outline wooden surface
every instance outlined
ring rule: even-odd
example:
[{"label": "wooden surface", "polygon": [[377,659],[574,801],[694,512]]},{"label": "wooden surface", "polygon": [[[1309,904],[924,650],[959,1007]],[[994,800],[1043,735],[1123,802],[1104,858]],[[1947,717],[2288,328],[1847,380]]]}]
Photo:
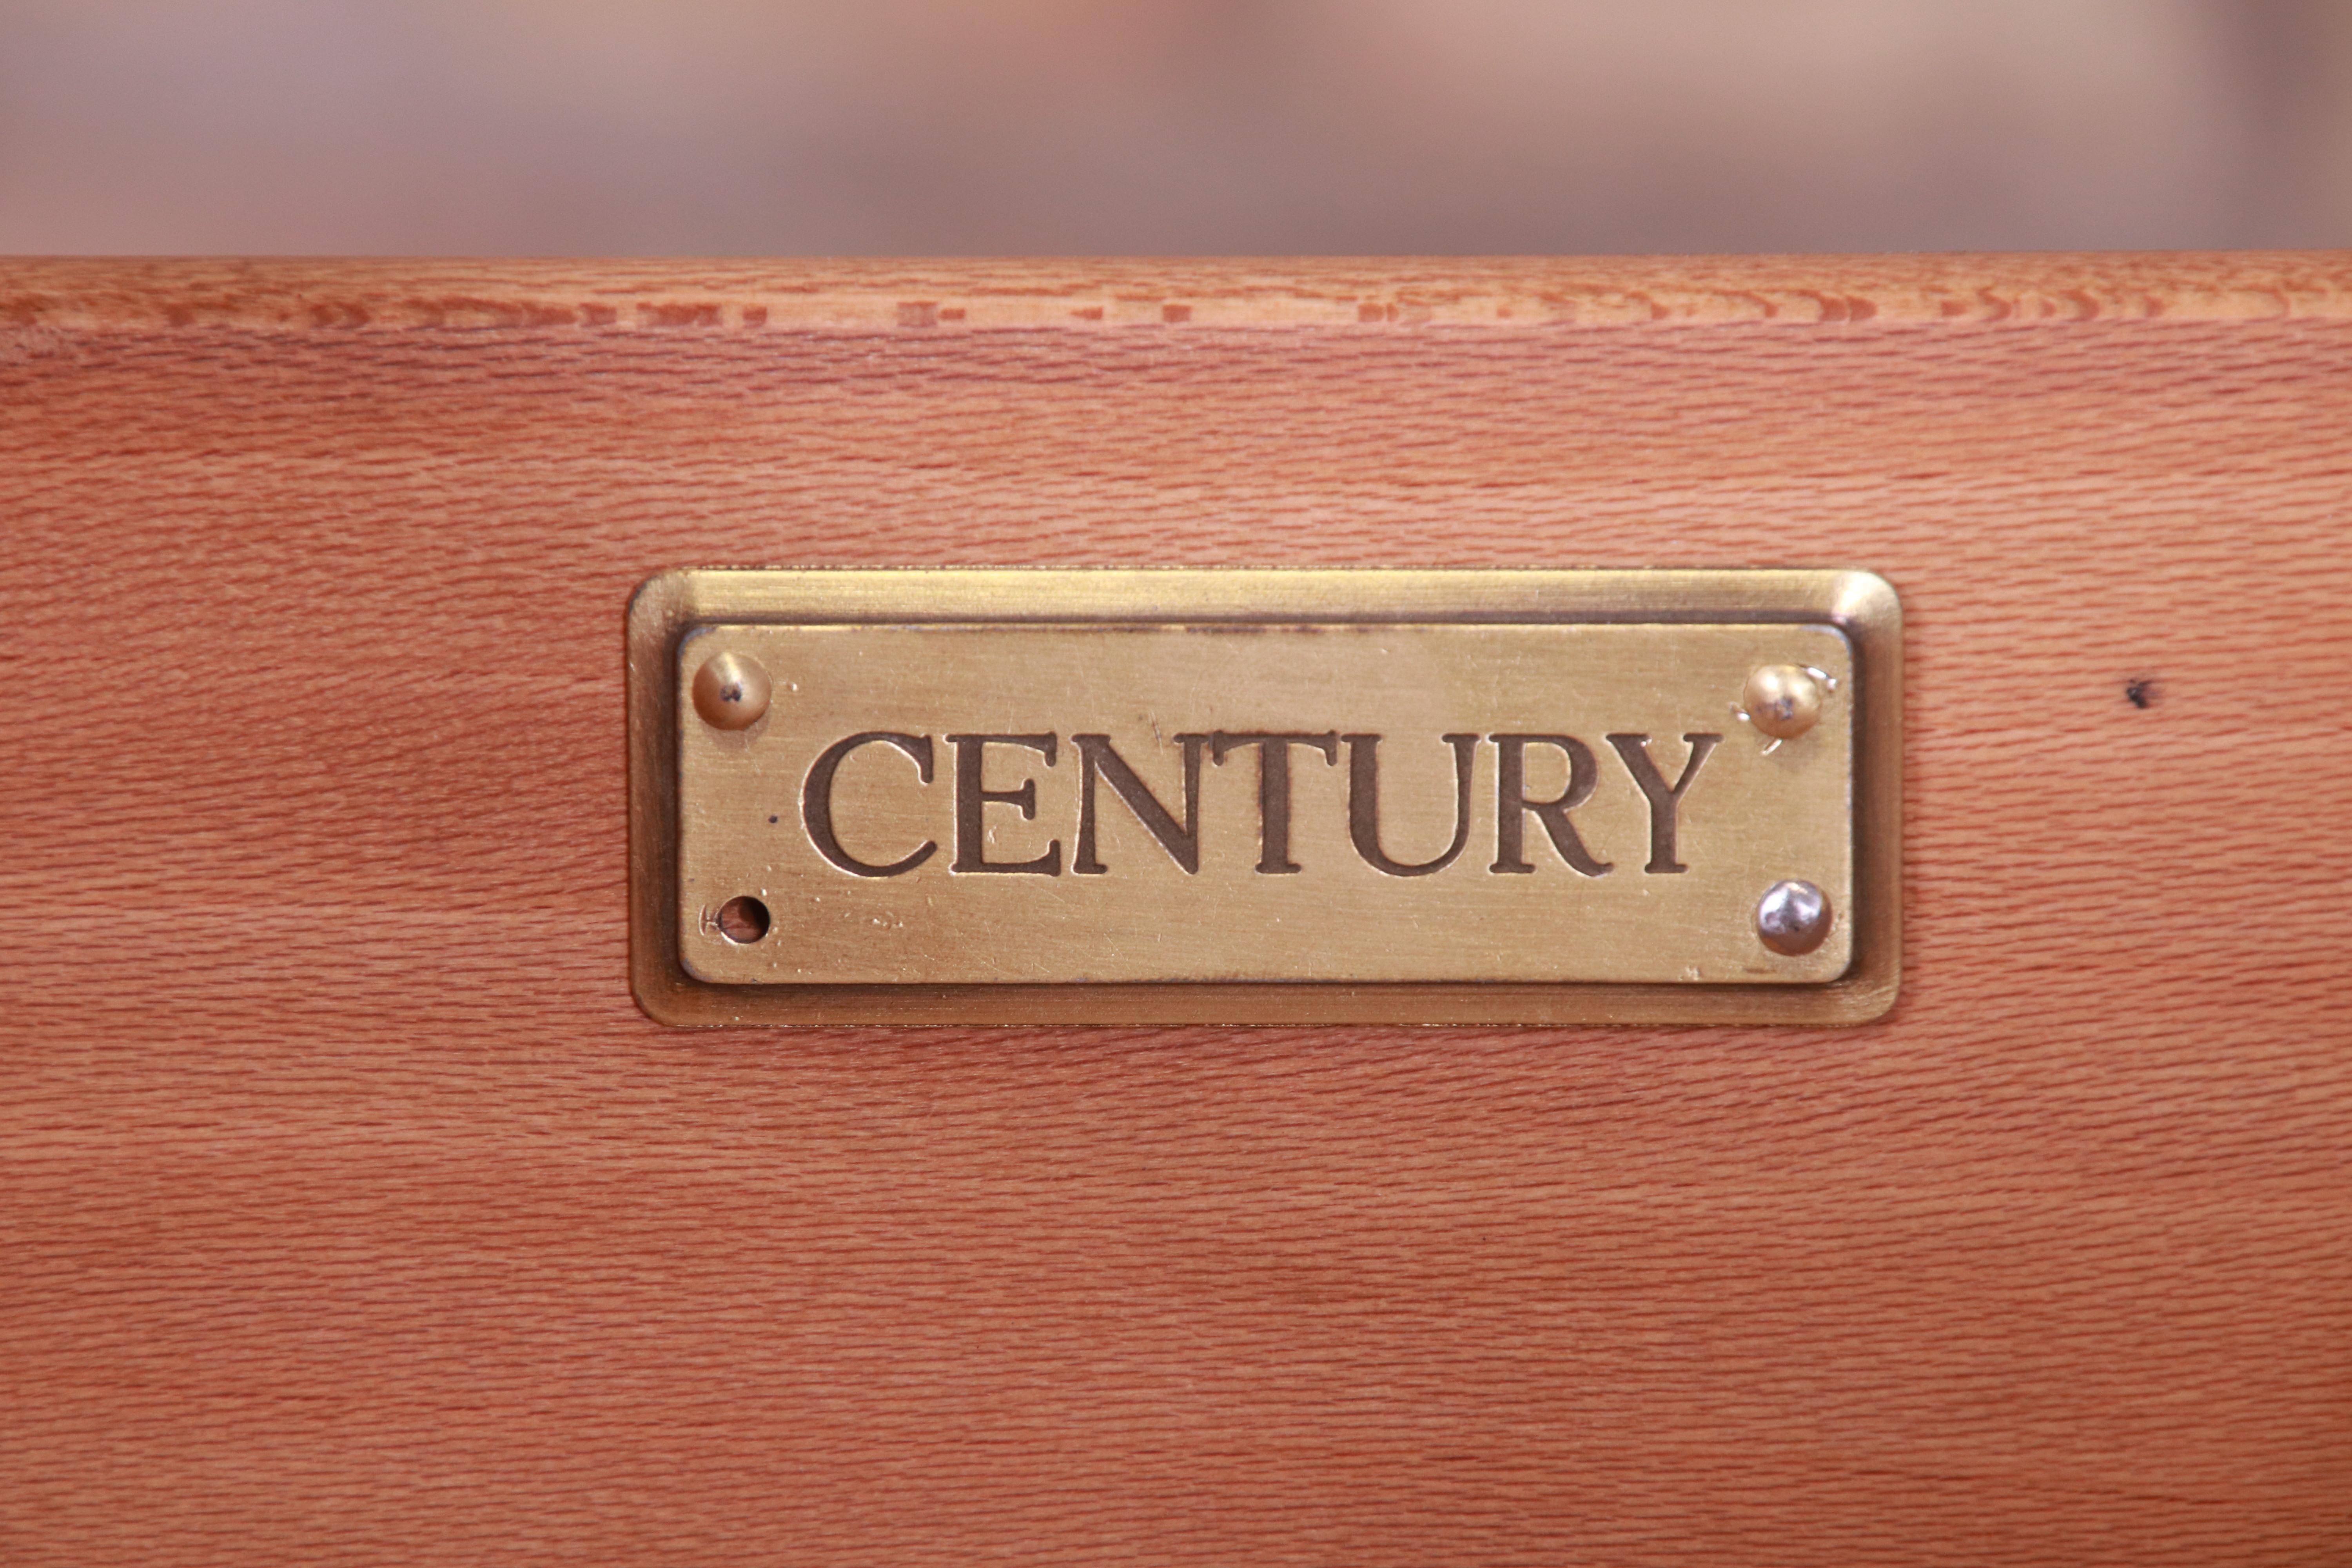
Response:
[{"label": "wooden surface", "polygon": [[[10,1563],[2346,1563],[2352,1537],[2352,258],[2251,257],[1711,262],[851,266],[61,264],[0,266],[0,1559]],[[1907,968],[1894,1015],[1859,1030],[688,1032],[640,1016],[625,983],[621,608],[636,582],[674,564],[965,562],[1866,566],[1899,585],[1909,626]]]}]

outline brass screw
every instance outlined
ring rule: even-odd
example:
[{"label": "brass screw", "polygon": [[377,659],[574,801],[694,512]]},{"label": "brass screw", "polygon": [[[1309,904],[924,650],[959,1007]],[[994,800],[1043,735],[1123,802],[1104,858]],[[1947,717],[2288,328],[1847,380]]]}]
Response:
[{"label": "brass screw", "polygon": [[759,664],[743,655],[729,652],[717,655],[704,663],[694,676],[692,693],[695,709],[709,724],[720,730],[740,731],[755,723],[767,712],[772,695],[772,680]]},{"label": "brass screw", "polygon": [[1782,880],[1773,885],[1759,902],[1756,914],[1756,930],[1762,943],[1775,952],[1794,956],[1811,953],[1824,942],[1833,920],[1827,896],[1815,885],[1801,880]]},{"label": "brass screw", "polygon": [[1795,740],[1814,727],[1820,720],[1827,694],[1824,679],[1807,668],[1791,665],[1767,665],[1753,670],[1743,690],[1744,713],[1759,731],[1777,742]]}]

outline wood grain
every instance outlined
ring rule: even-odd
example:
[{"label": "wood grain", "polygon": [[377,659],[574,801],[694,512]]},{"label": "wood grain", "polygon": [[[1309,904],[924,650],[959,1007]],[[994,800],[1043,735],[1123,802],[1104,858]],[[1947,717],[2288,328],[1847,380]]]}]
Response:
[{"label": "wood grain", "polygon": [[[2352,1560],[2352,257],[1487,262],[790,265],[9,263],[0,268],[0,1558],[13,1564],[216,1562],[2339,1563]],[[980,563],[1857,565],[1900,587],[1909,645],[1906,979],[1894,1015],[1858,1030],[678,1032],[640,1016],[626,987],[620,611],[635,584],[667,565]]]}]

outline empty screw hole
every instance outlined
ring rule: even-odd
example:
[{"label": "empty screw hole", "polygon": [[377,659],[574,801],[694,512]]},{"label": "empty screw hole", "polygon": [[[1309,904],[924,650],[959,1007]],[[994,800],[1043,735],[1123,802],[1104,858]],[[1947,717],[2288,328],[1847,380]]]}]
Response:
[{"label": "empty screw hole", "polygon": [[719,929],[725,938],[737,944],[750,944],[759,942],[770,930],[771,917],[768,909],[760,900],[747,896],[738,896],[722,904],[718,915]]}]

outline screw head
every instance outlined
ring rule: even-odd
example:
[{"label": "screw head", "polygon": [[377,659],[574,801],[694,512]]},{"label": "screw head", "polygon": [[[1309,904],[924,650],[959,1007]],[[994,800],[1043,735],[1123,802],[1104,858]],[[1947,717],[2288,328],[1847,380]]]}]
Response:
[{"label": "screw head", "polygon": [[1811,953],[1823,942],[1832,924],[1832,912],[1824,892],[1808,881],[1790,879],[1777,882],[1764,894],[1756,910],[1756,929],[1761,942],[1775,952],[1793,956]]},{"label": "screw head", "polygon": [[767,712],[772,695],[772,680],[759,664],[743,655],[730,652],[716,655],[698,668],[692,683],[692,699],[698,713],[713,728],[738,731],[755,723]]},{"label": "screw head", "polygon": [[1753,670],[1743,690],[1743,709],[1758,731],[1778,741],[1793,740],[1812,729],[1820,720],[1827,694],[1822,680],[1808,669],[1791,665],[1767,665]]}]

